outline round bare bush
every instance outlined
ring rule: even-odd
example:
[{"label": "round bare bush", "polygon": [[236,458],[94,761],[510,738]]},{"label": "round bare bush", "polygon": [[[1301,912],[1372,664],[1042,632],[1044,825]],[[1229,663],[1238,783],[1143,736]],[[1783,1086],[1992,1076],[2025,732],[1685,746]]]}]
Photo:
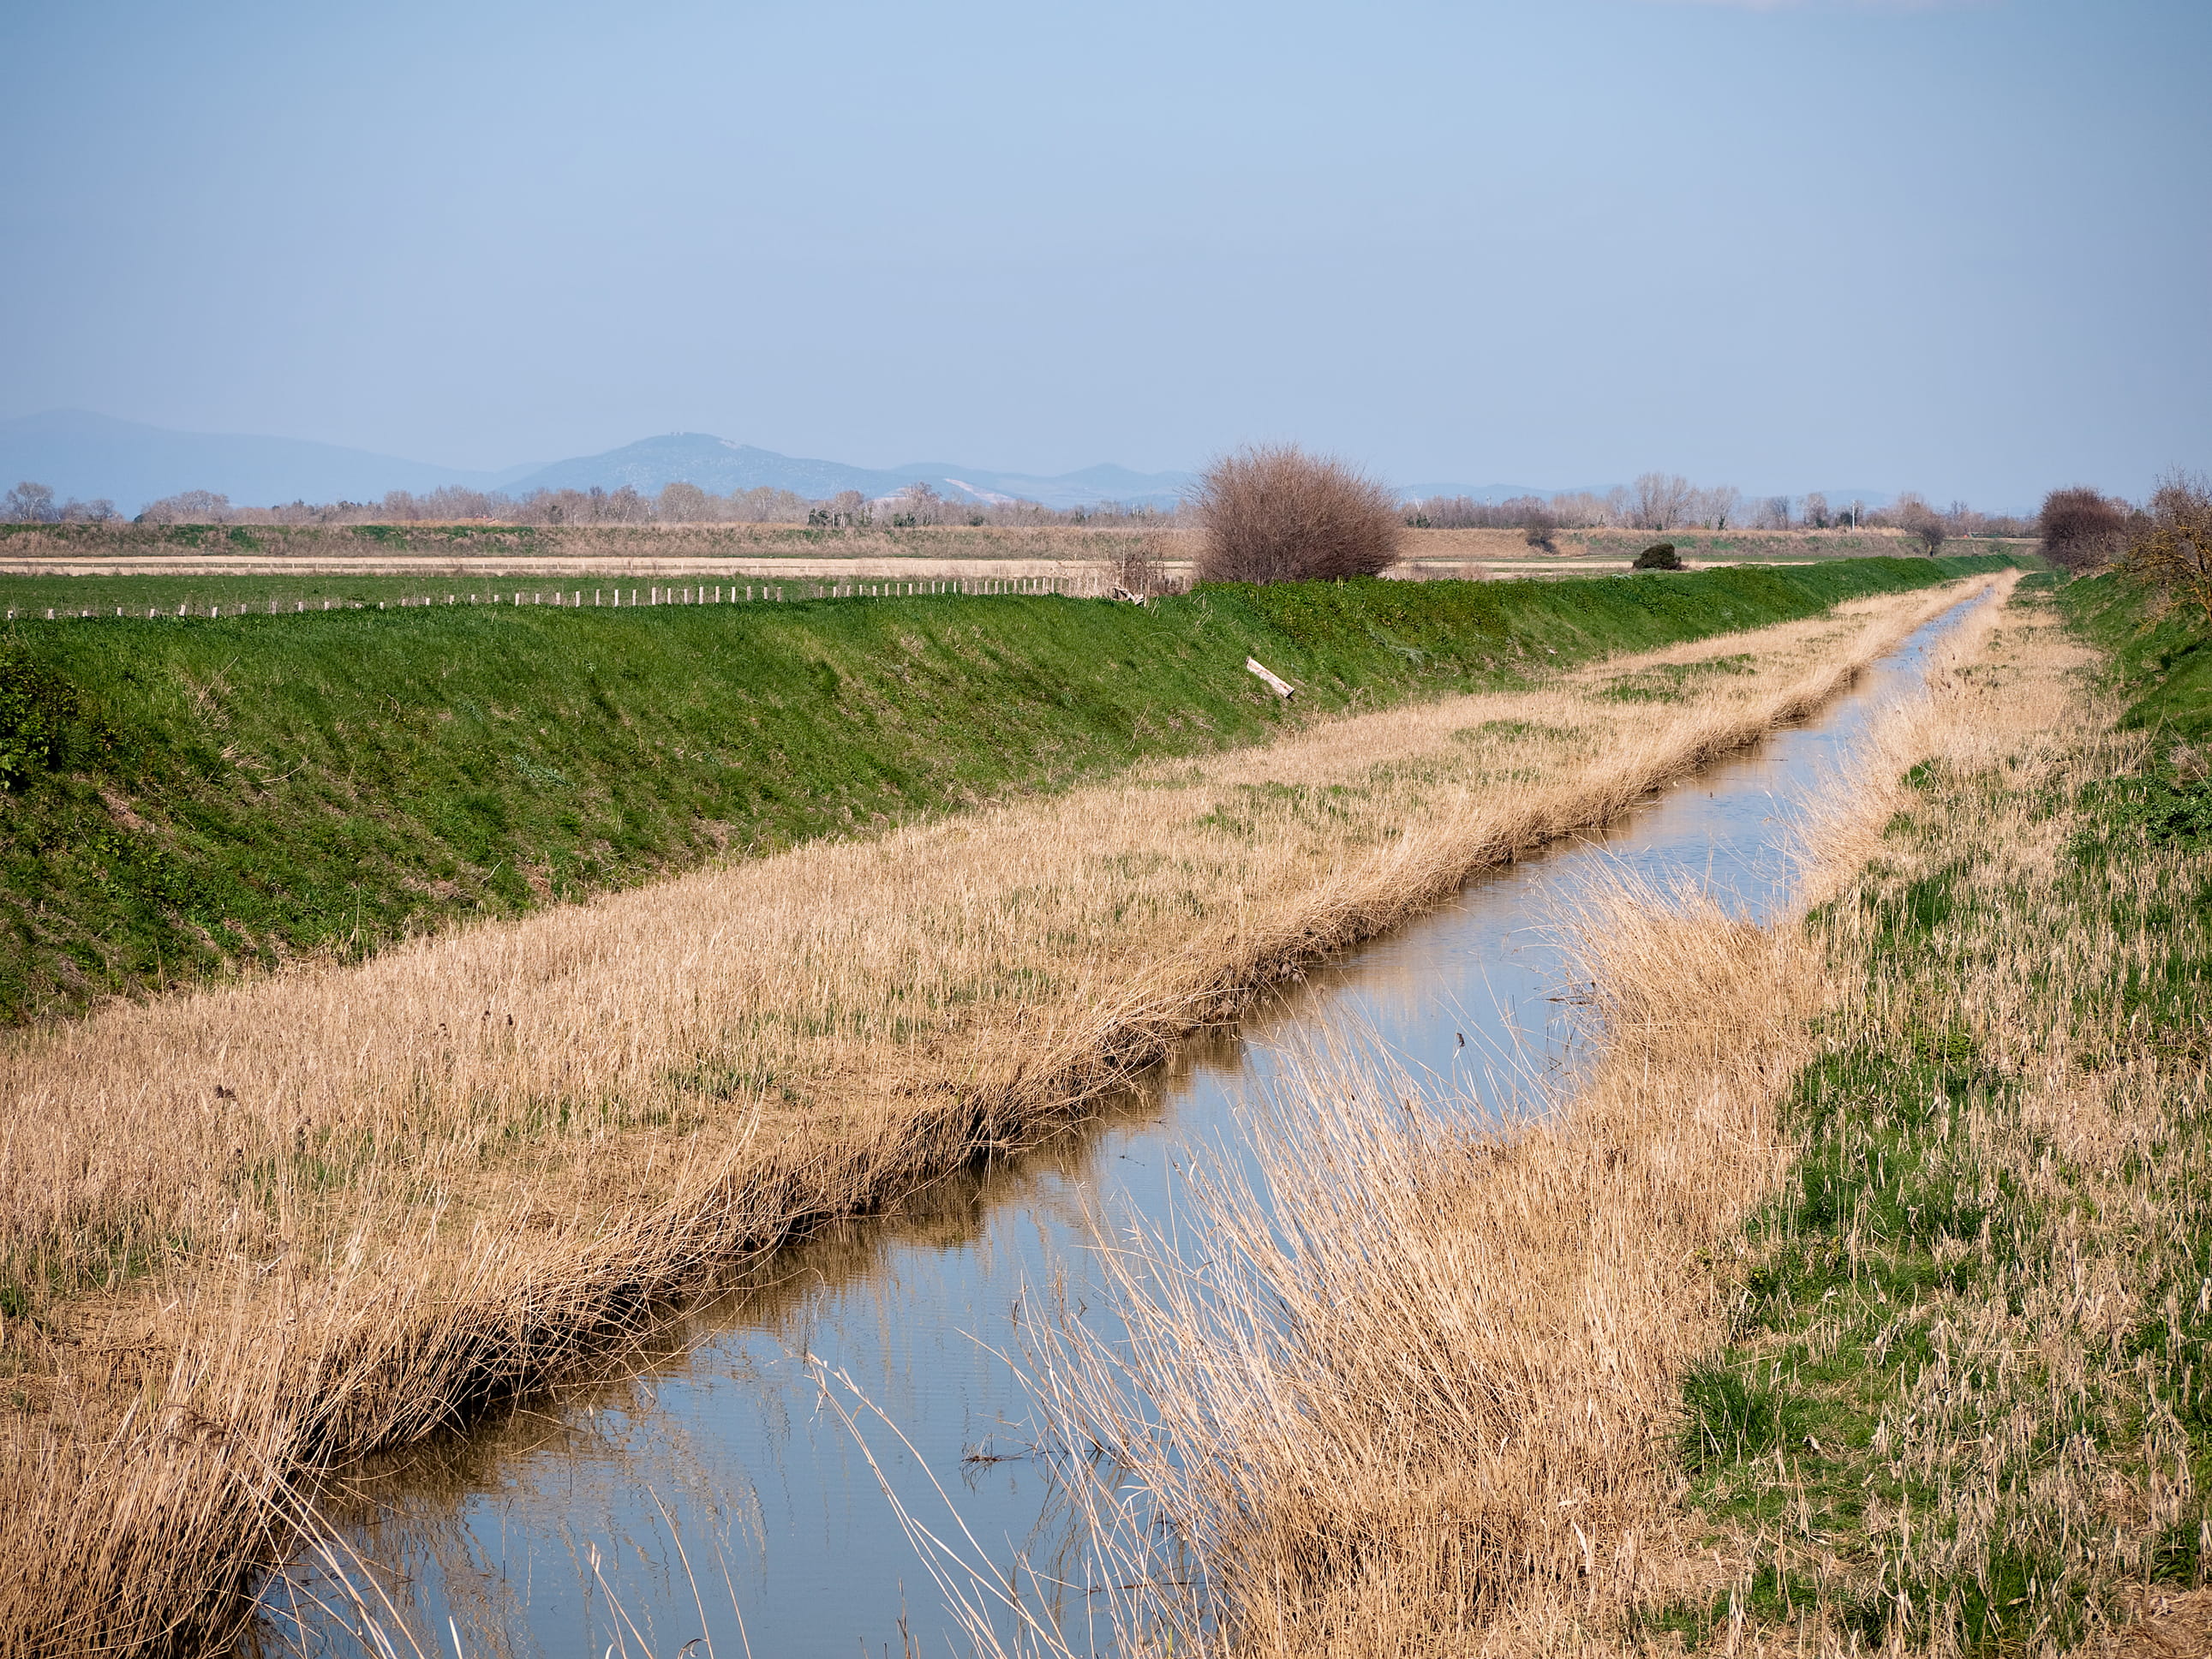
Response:
[{"label": "round bare bush", "polygon": [[1249,447],[1216,460],[1202,476],[1190,502],[1206,534],[1196,571],[1200,580],[1263,583],[1376,575],[1396,558],[1401,527],[1400,506],[1388,489],[1336,458],[1311,455],[1293,444]]},{"label": "round bare bush", "polygon": [[2047,495],[2039,516],[2045,555],[2055,564],[2073,575],[2093,572],[2118,560],[2126,551],[2130,538],[2130,514],[2126,501],[2106,496],[2093,487],[2079,486],[2052,490]]}]

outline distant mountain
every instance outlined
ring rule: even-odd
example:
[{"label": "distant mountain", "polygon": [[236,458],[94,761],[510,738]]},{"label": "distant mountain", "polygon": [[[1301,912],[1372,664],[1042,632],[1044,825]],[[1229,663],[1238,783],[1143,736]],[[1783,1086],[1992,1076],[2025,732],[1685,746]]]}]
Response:
[{"label": "distant mountain", "polygon": [[688,482],[716,495],[764,487],[789,490],[811,500],[854,489],[872,500],[887,496],[912,483],[926,483],[950,499],[981,501],[1021,497],[1057,508],[1107,501],[1171,507],[1191,480],[1187,473],[1143,474],[1109,464],[1056,477],[1038,477],[947,462],[920,462],[888,469],[867,469],[828,460],[795,458],[706,434],[683,433],[650,438],[605,453],[562,461],[529,472],[507,487],[518,494],[538,489],[632,488],[650,495],[674,482]]},{"label": "distant mountain", "polygon": [[255,435],[176,431],[81,410],[61,410],[0,421],[0,489],[23,479],[49,485],[59,498],[110,499],[125,514],[135,513],[149,501],[188,489],[205,489],[226,495],[235,504],[261,507],[293,501],[374,501],[393,489],[422,492],[451,484],[482,489],[506,487],[526,467],[490,473],[453,469],[313,441]]},{"label": "distant mountain", "polygon": [[[454,469],[322,443],[267,436],[179,431],[66,409],[0,421],[0,490],[22,479],[48,484],[60,498],[110,499],[127,515],[155,499],[189,489],[210,489],[244,506],[339,501],[374,501],[393,489],[421,493],[449,485],[521,495],[538,489],[632,487],[647,495],[681,480],[717,494],[767,486],[817,501],[850,489],[877,500],[920,481],[954,501],[1030,500],[1057,509],[1110,502],[1172,508],[1195,479],[1187,472],[1144,473],[1108,464],[1056,476],[1035,476],[949,462],[919,462],[884,470],[790,456],[704,434],[676,434],[647,439],[602,454],[489,472]],[[1517,484],[1468,485],[1442,483],[1401,486],[1402,499],[1463,495],[1490,502],[1554,491]],[[1827,501],[1837,509],[1858,498],[1871,507],[1888,503],[1887,492],[1831,490]]]}]

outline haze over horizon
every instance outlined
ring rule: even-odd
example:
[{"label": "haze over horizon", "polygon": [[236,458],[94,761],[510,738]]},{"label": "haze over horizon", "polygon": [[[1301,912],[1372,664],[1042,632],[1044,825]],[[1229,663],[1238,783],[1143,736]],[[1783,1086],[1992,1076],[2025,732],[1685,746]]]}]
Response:
[{"label": "haze over horizon", "polygon": [[1659,469],[1767,492],[1856,483],[2007,509],[2076,480],[2139,495],[2165,468],[2212,464],[2212,322],[2199,291],[2212,246],[2212,117],[2193,85],[2212,53],[2212,11],[2170,0],[1801,6],[1575,0],[1557,5],[1075,9],[665,4],[625,13],[495,3],[313,15],[234,0],[187,15],[118,0],[0,21],[10,61],[32,66],[0,112],[0,173],[25,235],[0,283],[0,417],[69,406],[188,431],[274,434],[484,472],[583,456],[679,430],[882,470],[932,455],[1043,477],[1111,462],[1143,472],[1182,471],[1240,441],[1290,438],[1347,455],[1390,479],[1577,485]]}]

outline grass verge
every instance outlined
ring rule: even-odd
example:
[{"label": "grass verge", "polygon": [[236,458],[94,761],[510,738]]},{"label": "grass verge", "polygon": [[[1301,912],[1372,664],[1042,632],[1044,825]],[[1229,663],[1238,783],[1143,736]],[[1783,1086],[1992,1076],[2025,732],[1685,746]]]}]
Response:
[{"label": "grass verge", "polygon": [[1691,1501],[1735,1577],[1645,1615],[1646,1633],[1731,1649],[2045,1654],[2118,1638],[2151,1651],[2201,1651],[2212,1541],[2212,1402],[2206,1398],[2206,1341],[2212,1337],[2212,797],[2195,757],[2208,707],[2203,617],[2152,610],[2124,578],[2107,577],[2064,592],[2063,609],[2112,654],[2100,676],[2085,654],[2047,639],[1985,669],[1981,723],[1961,723],[1915,769],[1859,879],[1814,921],[1841,990],[1784,1104],[1784,1130],[1802,1146],[1784,1189],[1748,1226],[1731,1341],[1686,1378],[1680,1454]]}]

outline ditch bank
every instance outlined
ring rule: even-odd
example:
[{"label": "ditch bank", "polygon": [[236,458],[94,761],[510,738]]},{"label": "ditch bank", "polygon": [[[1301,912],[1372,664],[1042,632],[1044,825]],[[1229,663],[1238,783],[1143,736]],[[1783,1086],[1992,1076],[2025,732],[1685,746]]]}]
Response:
[{"label": "ditch bank", "polygon": [[[1146,758],[1200,755],[1264,742],[1313,720],[1463,691],[1516,688],[1577,662],[1814,616],[1847,599],[1928,587],[2011,560],[1885,558],[1541,582],[1216,586],[1142,606],[1060,599],[931,597],[613,611],[462,607],[177,619],[18,620],[0,640],[0,1022],[15,1024],[305,957],[355,961],[402,939],[641,884],[711,860],[857,836],[996,799],[1059,790]],[[175,604],[176,579],[107,577],[101,597],[125,608]],[[1287,706],[1243,667],[1249,656],[1298,687]]]}]

